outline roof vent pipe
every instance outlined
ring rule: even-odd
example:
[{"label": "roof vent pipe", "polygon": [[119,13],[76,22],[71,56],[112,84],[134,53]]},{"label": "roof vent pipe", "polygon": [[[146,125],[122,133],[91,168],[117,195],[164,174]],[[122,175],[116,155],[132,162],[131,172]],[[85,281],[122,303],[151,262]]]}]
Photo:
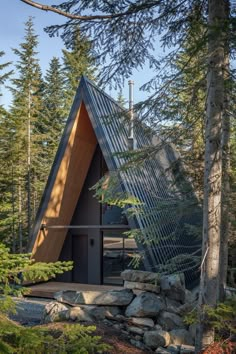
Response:
[{"label": "roof vent pipe", "polygon": [[129,106],[130,124],[128,140],[128,145],[130,150],[133,150],[135,147],[134,128],[134,111],[133,107],[134,105],[133,92],[134,82],[133,80],[129,80],[128,82],[129,86]]}]

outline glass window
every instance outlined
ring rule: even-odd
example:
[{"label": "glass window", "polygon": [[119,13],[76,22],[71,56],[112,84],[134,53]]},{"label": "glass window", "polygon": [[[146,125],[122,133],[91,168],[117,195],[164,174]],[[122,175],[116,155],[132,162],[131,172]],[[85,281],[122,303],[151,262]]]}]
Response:
[{"label": "glass window", "polygon": [[107,230],[103,232],[103,284],[111,284],[122,285],[123,282],[119,274],[125,269],[133,268],[134,262],[134,257],[139,253],[138,248],[136,242],[133,238],[128,238],[122,233],[125,231],[115,230]]}]

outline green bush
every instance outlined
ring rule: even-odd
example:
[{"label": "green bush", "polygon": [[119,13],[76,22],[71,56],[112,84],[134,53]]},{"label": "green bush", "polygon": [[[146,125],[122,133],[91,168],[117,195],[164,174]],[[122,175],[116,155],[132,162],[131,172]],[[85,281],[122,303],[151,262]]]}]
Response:
[{"label": "green bush", "polygon": [[[236,334],[236,297],[232,297],[234,298],[229,299],[224,302],[218,304],[216,308],[205,305],[204,308],[207,314],[206,318],[211,327],[215,330],[218,338],[229,338],[232,334]],[[186,324],[190,324],[197,323],[197,310],[192,311],[185,316],[184,321]]]},{"label": "green bush", "polygon": [[42,326],[29,328],[20,326],[9,320],[3,316],[0,319],[0,353],[3,354],[77,354],[84,354],[103,353],[111,348],[108,345],[101,343],[101,338],[98,336],[92,335],[96,328],[95,326],[90,326],[86,327],[79,324],[67,325],[61,325],[57,328],[43,327]]},{"label": "green bush", "polygon": [[96,327],[92,326],[86,327],[79,324],[71,325],[61,325],[55,329],[47,326],[30,327],[24,327],[12,321],[7,317],[7,313],[14,311],[15,305],[12,296],[18,296],[29,292],[29,289],[20,285],[25,281],[34,281],[38,279],[48,280],[65,271],[72,269],[72,262],[36,263],[30,258],[30,254],[10,254],[9,249],[2,244],[0,244],[0,317],[0,354],[84,354],[103,353],[109,349],[109,346],[100,342],[100,337],[93,335]]}]

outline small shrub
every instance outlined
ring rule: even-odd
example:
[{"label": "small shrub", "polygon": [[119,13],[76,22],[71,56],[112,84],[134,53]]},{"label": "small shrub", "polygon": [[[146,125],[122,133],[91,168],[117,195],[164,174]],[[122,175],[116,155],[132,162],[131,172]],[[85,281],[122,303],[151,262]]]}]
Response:
[{"label": "small shrub", "polygon": [[202,354],[231,354],[236,352],[236,347],[235,343],[234,343],[229,340],[224,340],[217,342],[215,342],[202,352]]}]

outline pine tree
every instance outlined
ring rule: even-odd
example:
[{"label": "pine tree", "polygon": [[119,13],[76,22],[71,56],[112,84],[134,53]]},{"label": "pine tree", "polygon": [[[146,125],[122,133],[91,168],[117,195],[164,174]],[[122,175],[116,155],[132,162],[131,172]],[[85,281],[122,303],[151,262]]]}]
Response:
[{"label": "pine tree", "polygon": [[38,159],[38,142],[40,139],[40,132],[37,131],[37,121],[41,120],[42,114],[42,85],[43,87],[42,77],[36,50],[38,43],[37,36],[34,31],[32,17],[25,23],[25,42],[21,43],[19,49],[13,50],[18,59],[16,66],[17,77],[12,80],[13,87],[11,88],[13,96],[13,102],[11,108],[12,124],[14,131],[12,150],[14,176],[14,180],[17,180],[16,186],[17,192],[17,206],[18,222],[19,248],[21,252],[26,243],[27,236],[29,237],[32,219],[33,202],[35,198],[35,178],[37,167],[40,162]]},{"label": "pine tree", "polygon": [[[11,202],[14,200],[14,191],[12,188],[12,174],[11,157],[9,153],[9,148],[12,141],[12,132],[11,128],[9,124],[9,114],[1,104],[0,106],[0,150],[1,162],[0,185],[0,239],[4,241],[6,244],[11,245],[15,250],[15,238],[14,215],[14,203]],[[5,71],[11,63],[7,62],[0,65],[0,86],[4,85],[5,81],[10,77],[13,71]],[[4,56],[4,52],[2,50],[0,53],[0,57]],[[2,96],[1,91],[0,96]]]},{"label": "pine tree", "polygon": [[44,109],[45,117],[43,130],[45,134],[45,138],[43,142],[42,152],[47,154],[48,166],[45,171],[46,175],[47,175],[52,162],[60,140],[66,119],[67,118],[65,104],[66,106],[66,101],[65,97],[66,93],[65,86],[65,80],[64,73],[61,66],[60,62],[58,58],[54,57],[49,64],[49,68],[46,73],[45,79],[44,98]]},{"label": "pine tree", "polygon": [[89,40],[81,36],[80,32],[77,30],[73,32],[73,38],[69,46],[70,50],[62,50],[63,54],[64,73],[65,77],[66,89],[66,97],[67,99],[66,106],[68,114],[81,76],[84,75],[93,81],[95,78],[95,62],[92,53],[91,44]]}]

